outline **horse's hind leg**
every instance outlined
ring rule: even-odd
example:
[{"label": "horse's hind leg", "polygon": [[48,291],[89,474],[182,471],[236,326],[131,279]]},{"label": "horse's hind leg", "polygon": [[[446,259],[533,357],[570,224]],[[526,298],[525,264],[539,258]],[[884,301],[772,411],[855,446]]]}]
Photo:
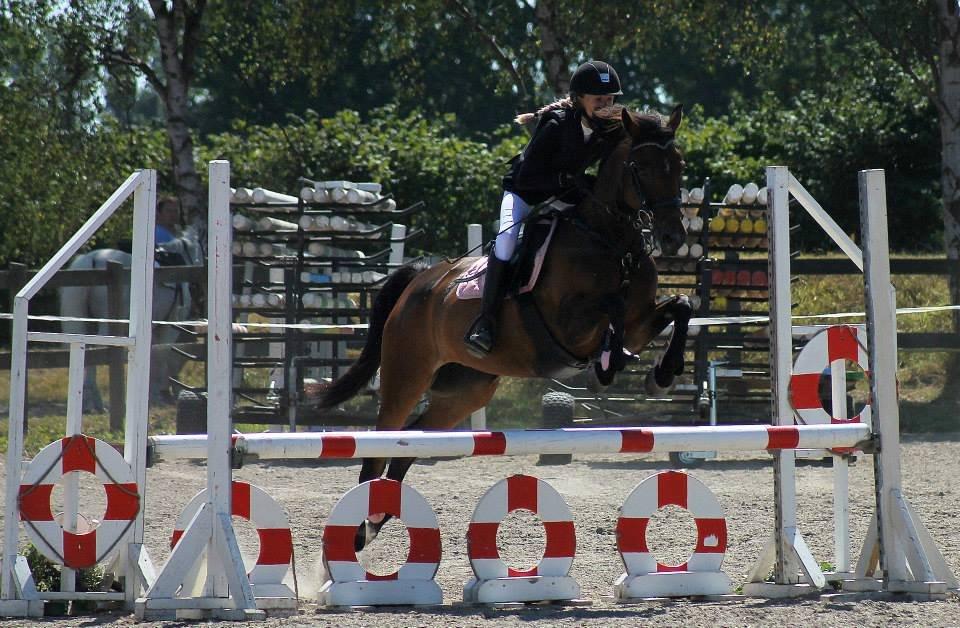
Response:
[{"label": "horse's hind leg", "polygon": [[[498,377],[453,364],[444,367],[439,371],[431,391],[429,408],[406,428],[412,430],[439,430],[453,428],[467,418],[474,411],[485,406],[492,397],[499,383]],[[382,517],[373,517],[359,527],[355,542],[355,550],[359,551],[372,541],[391,517],[387,515]],[[401,482],[416,458],[391,458],[386,478]]]},{"label": "horse's hind leg", "polygon": [[[487,405],[499,385],[499,377],[477,371],[452,363],[440,370],[431,390],[430,404],[427,410],[406,429],[413,430],[440,430],[449,429],[457,426],[475,411]],[[415,458],[393,458],[387,473],[389,479],[402,481]]]},{"label": "horse's hind leg", "polygon": [[[378,413],[376,429],[380,431],[402,430],[407,419],[416,407],[423,394],[429,387],[434,376],[434,369],[415,359],[416,352],[408,347],[391,347],[389,351],[385,350],[381,353],[385,358],[380,367],[380,395],[381,401]],[[357,483],[362,483],[381,477],[387,465],[387,458],[364,458]],[[355,540],[355,550],[360,551],[369,541],[366,530],[371,525],[369,521],[359,525]],[[370,520],[381,526],[385,520],[382,512],[370,515]],[[396,356],[391,359],[385,356]]]},{"label": "horse's hind leg", "polygon": [[653,394],[661,394],[670,388],[675,378],[683,372],[684,362],[684,354],[688,329],[688,324],[693,312],[689,299],[686,295],[680,295],[657,305],[657,313],[653,322],[653,335],[659,334],[671,321],[675,325],[667,347],[657,360],[653,368],[646,377],[645,385],[648,393]]}]

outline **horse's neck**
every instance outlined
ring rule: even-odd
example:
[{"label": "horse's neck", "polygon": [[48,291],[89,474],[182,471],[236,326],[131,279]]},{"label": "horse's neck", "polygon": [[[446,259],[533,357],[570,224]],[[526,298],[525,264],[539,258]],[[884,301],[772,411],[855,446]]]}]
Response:
[{"label": "horse's neck", "polygon": [[617,219],[617,206],[620,184],[622,177],[624,160],[629,149],[629,141],[614,146],[610,153],[602,162],[593,190],[577,207],[577,211],[587,225],[607,241],[616,241],[622,237],[623,222]]}]

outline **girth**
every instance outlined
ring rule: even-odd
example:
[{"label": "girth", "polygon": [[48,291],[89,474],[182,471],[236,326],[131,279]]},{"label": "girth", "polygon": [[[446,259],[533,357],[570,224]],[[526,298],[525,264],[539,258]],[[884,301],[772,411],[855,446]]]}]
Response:
[{"label": "girth", "polygon": [[535,349],[535,360],[534,369],[537,376],[541,377],[563,379],[574,375],[586,369],[592,363],[589,358],[580,358],[567,351],[553,335],[547,325],[536,303],[532,293],[525,293],[514,297],[516,301],[519,314],[525,330],[533,342]]}]

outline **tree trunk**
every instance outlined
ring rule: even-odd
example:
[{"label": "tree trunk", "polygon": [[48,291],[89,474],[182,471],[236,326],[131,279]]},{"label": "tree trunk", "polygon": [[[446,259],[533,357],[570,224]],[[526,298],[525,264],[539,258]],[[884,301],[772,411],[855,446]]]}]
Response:
[{"label": "tree trunk", "polygon": [[569,90],[569,61],[564,52],[564,48],[558,33],[555,13],[552,0],[538,0],[535,7],[536,28],[539,33],[541,51],[542,51],[547,82],[557,96],[565,96]]},{"label": "tree trunk", "polygon": [[[197,2],[192,6],[186,1],[174,2],[170,8],[164,0],[150,0],[160,48],[164,79],[162,83],[154,86],[164,104],[166,127],[171,154],[174,183],[187,222],[206,221],[204,193],[194,160],[194,147],[191,131],[187,123],[189,86],[194,74],[193,62],[198,44],[197,33],[205,2]],[[182,41],[178,36],[182,27]]]},{"label": "tree trunk", "polygon": [[[938,0],[937,4],[937,31],[939,46],[938,83],[936,87],[938,94],[938,108],[942,148],[941,161],[941,180],[943,204],[944,240],[946,254],[951,270],[949,285],[950,303],[960,305],[960,18],[956,0]],[[953,355],[948,366],[943,397],[957,400],[960,396],[960,388],[955,383],[960,375],[960,356]],[[953,332],[960,333],[960,312],[953,311]]]}]

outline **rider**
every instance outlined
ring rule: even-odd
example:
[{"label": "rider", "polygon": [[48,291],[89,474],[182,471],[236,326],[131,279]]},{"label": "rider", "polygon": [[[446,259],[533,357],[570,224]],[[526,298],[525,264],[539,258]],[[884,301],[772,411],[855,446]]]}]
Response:
[{"label": "rider", "polygon": [[599,159],[598,139],[593,122],[593,112],[613,103],[615,97],[622,94],[620,80],[613,67],[602,61],[589,61],[579,66],[571,77],[568,97],[550,104],[533,113],[522,114],[514,120],[520,125],[536,119],[536,129],[524,150],[511,161],[510,168],[502,181],[504,190],[500,211],[500,231],[488,259],[480,313],[464,338],[469,351],[476,357],[482,357],[490,352],[495,342],[497,317],[504,290],[504,274],[515,249],[520,226],[532,206],[553,197],[574,203],[580,200],[580,190],[584,185],[584,171]]}]

